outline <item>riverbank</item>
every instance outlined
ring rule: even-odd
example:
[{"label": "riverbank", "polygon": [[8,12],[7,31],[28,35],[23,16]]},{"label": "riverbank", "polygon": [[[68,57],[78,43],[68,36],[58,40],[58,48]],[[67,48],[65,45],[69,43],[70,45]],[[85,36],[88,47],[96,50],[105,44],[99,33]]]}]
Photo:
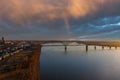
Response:
[{"label": "riverbank", "polygon": [[32,49],[31,50],[27,50],[21,51],[20,52],[13,55],[1,61],[0,62],[0,80],[40,80],[40,68],[39,63],[40,65],[39,61],[40,57],[40,50],[41,50],[39,45],[33,45]]}]

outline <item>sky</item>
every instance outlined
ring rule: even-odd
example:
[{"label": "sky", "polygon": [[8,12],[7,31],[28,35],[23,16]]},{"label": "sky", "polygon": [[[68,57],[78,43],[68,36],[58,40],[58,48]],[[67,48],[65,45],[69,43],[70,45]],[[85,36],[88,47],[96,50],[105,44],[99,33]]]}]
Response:
[{"label": "sky", "polygon": [[32,40],[51,39],[103,39],[116,40],[120,40],[120,35],[119,37],[120,31],[120,0],[0,0],[0,36],[4,36],[8,39],[28,40]]}]

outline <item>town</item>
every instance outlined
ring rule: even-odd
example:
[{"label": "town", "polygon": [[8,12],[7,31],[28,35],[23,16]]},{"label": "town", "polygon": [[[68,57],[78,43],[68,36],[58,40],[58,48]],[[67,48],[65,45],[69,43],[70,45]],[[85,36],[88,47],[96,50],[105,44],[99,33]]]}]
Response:
[{"label": "town", "polygon": [[[35,71],[39,71],[37,72],[40,73],[39,70],[40,72],[39,68],[40,50],[39,46],[33,45],[28,41],[14,41],[8,40],[8,41],[3,38],[5,37],[2,37],[2,40],[0,42],[0,80],[30,80],[34,80],[35,78],[36,73],[34,73],[34,69]],[[39,76],[40,74],[38,74],[36,78],[40,78]],[[37,79],[35,80],[39,80],[41,79]],[[19,76],[19,79],[18,78]]]},{"label": "town", "polygon": [[3,60],[5,58],[20,52],[20,51],[24,50],[31,49],[31,44],[28,43],[23,41],[24,42],[17,43],[19,42],[11,41],[5,41],[4,37],[2,37],[2,40],[0,42],[0,60]]}]

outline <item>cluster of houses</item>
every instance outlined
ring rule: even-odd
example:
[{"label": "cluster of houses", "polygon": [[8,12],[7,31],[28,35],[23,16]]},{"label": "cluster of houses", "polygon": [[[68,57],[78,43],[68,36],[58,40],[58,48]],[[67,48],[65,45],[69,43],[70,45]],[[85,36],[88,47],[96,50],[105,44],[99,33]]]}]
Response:
[{"label": "cluster of houses", "polygon": [[0,60],[6,57],[6,56],[10,56],[14,54],[14,53],[18,53],[23,50],[31,49],[31,44],[30,44],[26,42],[20,41],[22,42],[9,41],[5,41],[4,37],[3,36],[1,41],[0,39]]}]

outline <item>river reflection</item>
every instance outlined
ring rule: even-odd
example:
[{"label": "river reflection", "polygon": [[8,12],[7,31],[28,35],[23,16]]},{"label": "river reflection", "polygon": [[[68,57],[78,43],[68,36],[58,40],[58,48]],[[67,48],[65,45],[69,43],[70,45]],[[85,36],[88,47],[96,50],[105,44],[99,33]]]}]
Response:
[{"label": "river reflection", "polygon": [[64,47],[48,47],[42,48],[42,50],[40,62],[41,76],[41,80],[120,80],[120,50],[115,50],[114,48],[111,50],[110,50],[107,48],[104,50],[101,49],[101,47],[97,47],[97,50],[94,50],[94,47],[88,47],[90,48],[88,52],[86,54],[85,48],[84,46],[80,46],[78,47],[68,47],[68,52],[64,52]]}]

